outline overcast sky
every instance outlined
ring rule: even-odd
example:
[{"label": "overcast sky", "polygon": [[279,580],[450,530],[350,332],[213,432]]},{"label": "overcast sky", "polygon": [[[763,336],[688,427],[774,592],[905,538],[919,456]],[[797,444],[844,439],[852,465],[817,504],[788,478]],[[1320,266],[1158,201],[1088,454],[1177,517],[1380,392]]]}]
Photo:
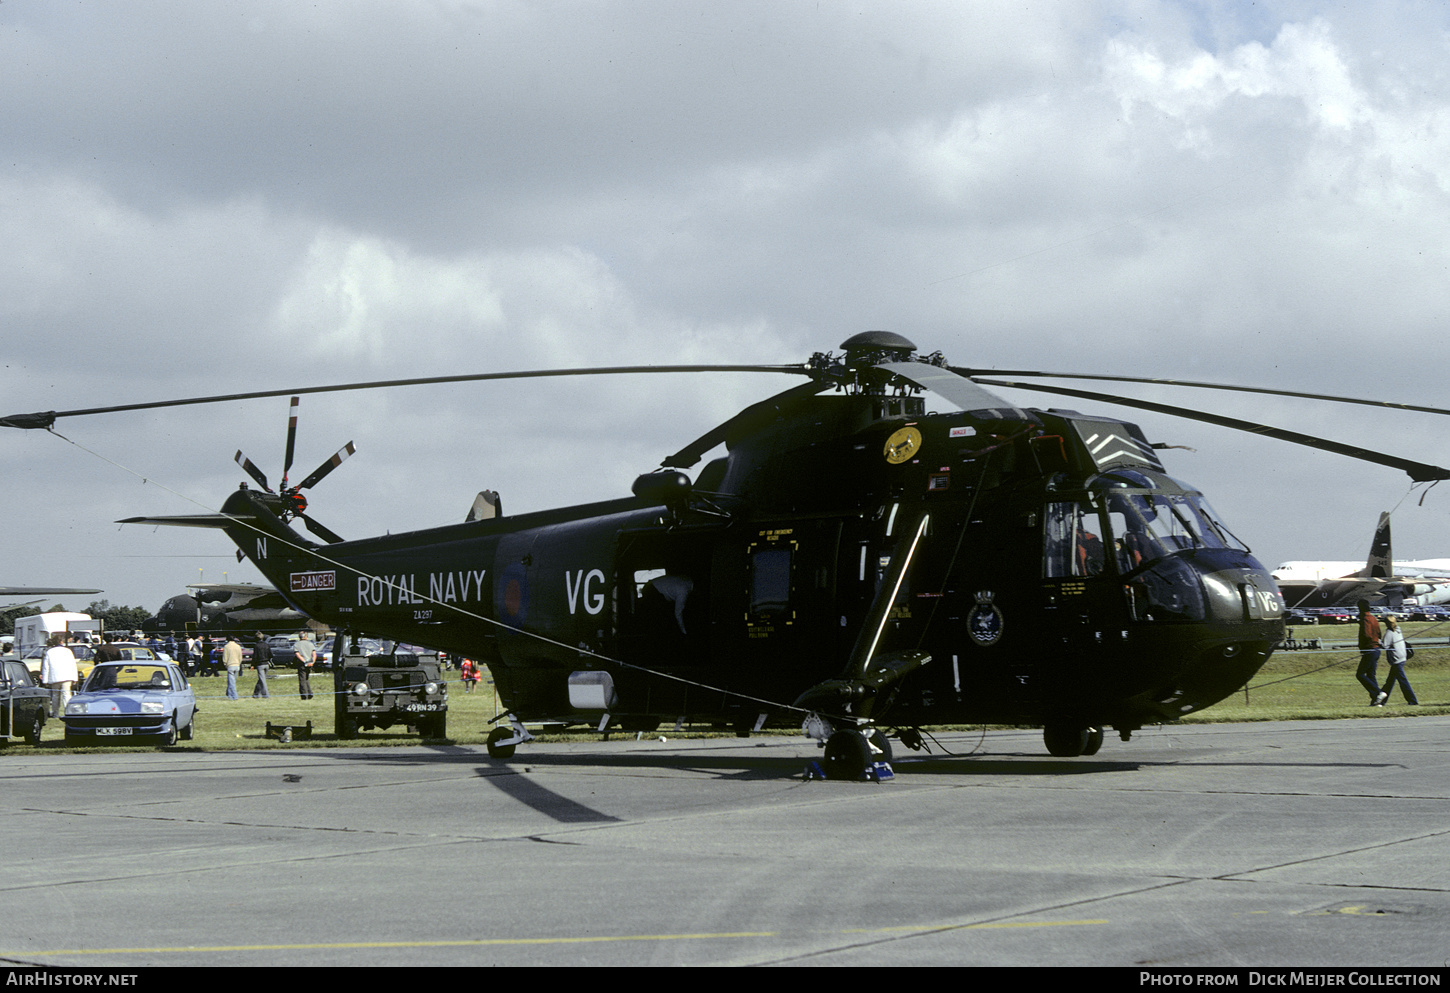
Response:
[{"label": "overcast sky", "polygon": [[[1449,406],[1450,8],[1434,3],[926,2],[187,2],[0,2],[0,414],[394,377],[606,364],[799,362],[865,329],[890,329],[960,365],[1205,379]],[[625,495],[633,478],[740,407],[792,384],[780,376],[720,375],[473,385],[304,397],[294,481],[350,439],[359,453],[311,493],[312,515],[347,538],[461,521],[478,489],[499,489],[510,513]],[[112,602],[154,608],[196,580],[261,581],[219,532],[114,525],[121,516],[214,511],[244,477],[231,458],[239,447],[275,480],[281,471],[287,399],[60,420],[59,433],[0,431],[0,584],[98,585]],[[1170,473],[1197,485],[1263,561],[1363,558],[1379,511],[1395,508],[1396,557],[1450,556],[1450,486],[1420,496],[1401,472],[1157,415],[1017,392],[1022,406],[1069,406],[1138,420],[1151,440],[1193,447],[1165,453]],[[1438,464],[1450,464],[1445,419],[1231,394],[1188,395],[1138,387],[1136,395],[1213,409]]]}]

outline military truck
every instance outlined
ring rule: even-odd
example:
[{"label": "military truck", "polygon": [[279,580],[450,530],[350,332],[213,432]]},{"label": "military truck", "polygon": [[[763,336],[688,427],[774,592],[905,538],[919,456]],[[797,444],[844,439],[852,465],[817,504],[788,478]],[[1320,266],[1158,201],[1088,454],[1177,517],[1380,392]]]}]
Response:
[{"label": "military truck", "polygon": [[415,730],[424,738],[446,738],[447,690],[436,654],[394,651],[383,654],[361,654],[354,645],[342,657],[342,664],[334,666],[335,691],[334,695],[336,735],[343,739],[355,739],[361,730],[384,729],[400,724]]},{"label": "military truck", "polygon": [[38,685],[25,664],[17,659],[0,659],[0,742],[9,737],[22,736],[31,745],[39,745],[50,701],[50,692]]}]

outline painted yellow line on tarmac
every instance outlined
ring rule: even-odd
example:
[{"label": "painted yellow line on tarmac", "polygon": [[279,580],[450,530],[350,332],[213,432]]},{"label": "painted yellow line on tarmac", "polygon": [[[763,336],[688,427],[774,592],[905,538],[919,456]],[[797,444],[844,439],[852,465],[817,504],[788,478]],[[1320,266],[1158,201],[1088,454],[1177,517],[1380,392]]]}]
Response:
[{"label": "painted yellow line on tarmac", "polygon": [[[702,940],[781,937],[780,931],[735,932],[540,938],[516,938],[379,942],[314,943],[78,949],[39,951],[2,951],[0,956],[56,956],[122,954],[172,954],[306,950],[382,949],[545,945],[620,942]],[[1106,924],[1107,920],[1030,922],[924,926],[868,929],[851,929],[839,932],[849,934],[929,932],[937,931]]]}]

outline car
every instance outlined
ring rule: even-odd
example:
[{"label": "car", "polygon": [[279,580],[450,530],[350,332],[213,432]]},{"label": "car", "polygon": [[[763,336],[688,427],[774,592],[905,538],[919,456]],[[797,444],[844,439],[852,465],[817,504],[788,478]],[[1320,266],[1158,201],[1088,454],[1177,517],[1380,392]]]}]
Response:
[{"label": "car", "polygon": [[343,655],[341,681],[346,690],[334,695],[336,735],[343,740],[356,739],[361,730],[386,729],[398,723],[415,730],[424,738],[446,738],[447,709],[447,683],[441,678],[437,656],[433,653],[419,654],[399,652],[364,655],[359,644],[359,653]]},{"label": "car", "polygon": [[13,658],[0,660],[0,740],[21,735],[31,745],[38,745],[48,711],[50,698],[49,691],[39,686],[23,661]]},{"label": "car", "polygon": [[[44,654],[46,650],[46,646],[34,646],[26,651],[22,661],[35,678],[38,684],[42,670]],[[91,646],[74,642],[67,645],[77,660],[78,668],[83,667],[88,671],[93,653]],[[84,671],[80,675],[84,678]]]},{"label": "car", "polygon": [[66,744],[94,744],[138,737],[152,738],[165,746],[192,739],[197,708],[194,692],[181,669],[176,664],[157,660],[96,664],[80,689],[67,704],[63,717]]},{"label": "car", "polygon": [[[171,661],[165,655],[156,653],[149,648],[133,642],[114,642],[113,646],[121,652],[119,661]],[[76,654],[79,674],[82,681],[90,674],[95,662],[94,653],[87,648],[87,656],[83,659],[78,651]]]},{"label": "car", "polygon": [[[384,645],[381,640],[362,636],[355,641],[356,650],[351,653],[367,656],[384,654]],[[325,670],[330,670],[332,666],[333,646],[333,639],[328,639],[318,646],[317,666]],[[405,650],[400,645],[399,650]]]}]

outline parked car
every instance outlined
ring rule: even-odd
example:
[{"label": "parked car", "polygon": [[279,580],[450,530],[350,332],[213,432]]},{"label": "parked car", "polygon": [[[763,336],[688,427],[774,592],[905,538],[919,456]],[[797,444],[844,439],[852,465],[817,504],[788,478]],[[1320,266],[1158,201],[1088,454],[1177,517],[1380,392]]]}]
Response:
[{"label": "parked car", "polygon": [[23,736],[30,745],[39,744],[49,705],[50,692],[40,687],[22,660],[11,658],[0,661],[0,740],[10,737]]},{"label": "parked car", "polygon": [[[25,665],[35,678],[38,685],[43,665],[43,658],[46,650],[45,646],[36,646],[27,650],[23,659]],[[70,648],[77,661],[82,679],[89,668],[93,652],[91,646],[77,643],[72,643],[65,646]]]},{"label": "parked car", "polygon": [[66,705],[63,717],[66,744],[95,744],[115,738],[152,737],[165,745],[175,744],[178,739],[189,740],[193,738],[196,707],[195,694],[177,664],[156,660],[106,663],[94,667],[80,690]]},{"label": "parked car", "polygon": [[[163,654],[156,653],[152,649],[133,642],[114,642],[113,646],[121,651],[120,661],[135,662],[172,661]],[[86,658],[82,658],[79,652],[76,653],[79,673],[81,680],[87,678],[95,664],[94,652],[87,648]]]}]

